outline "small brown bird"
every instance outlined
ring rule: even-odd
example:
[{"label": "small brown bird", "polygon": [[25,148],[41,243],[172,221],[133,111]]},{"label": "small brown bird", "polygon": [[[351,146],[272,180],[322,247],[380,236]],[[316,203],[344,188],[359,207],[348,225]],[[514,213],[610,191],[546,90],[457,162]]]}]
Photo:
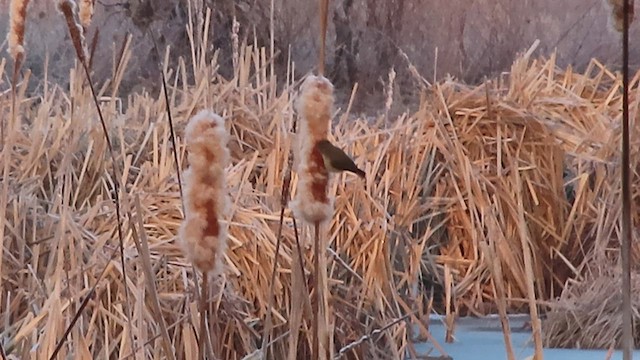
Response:
[{"label": "small brown bird", "polygon": [[348,171],[354,173],[363,178],[364,178],[366,174],[363,170],[359,169],[353,161],[344,151],[330,143],[327,139],[318,142],[317,145],[318,149],[322,155],[325,167],[330,172],[337,172]]}]

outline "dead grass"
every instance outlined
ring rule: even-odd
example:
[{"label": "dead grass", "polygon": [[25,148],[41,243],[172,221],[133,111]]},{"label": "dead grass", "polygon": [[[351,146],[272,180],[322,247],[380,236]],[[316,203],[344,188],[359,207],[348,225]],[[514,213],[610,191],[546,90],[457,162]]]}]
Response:
[{"label": "dead grass", "polygon": [[[553,307],[545,324],[545,344],[550,347],[596,349],[621,348],[622,340],[622,328],[623,316],[620,310],[622,303],[622,295],[621,290],[622,284],[619,266],[614,268],[605,269],[600,273],[590,274],[584,281],[576,282],[571,282],[557,304]],[[640,343],[640,333],[637,325],[640,321],[638,314],[640,307],[640,299],[637,295],[640,283],[636,273],[632,277],[632,300],[634,331],[634,344]]]},{"label": "dead grass", "polygon": [[[411,349],[409,323],[420,325],[422,334],[429,336],[418,314],[429,294],[418,286],[427,275],[442,280],[452,315],[492,312],[497,281],[510,311],[522,310],[527,298],[542,300],[557,297],[569,278],[583,276],[584,259],[607,259],[617,239],[618,160],[620,80],[594,60],[585,75],[556,68],[554,58],[533,61],[527,54],[515,62],[510,73],[492,82],[488,98],[484,86],[474,87],[447,80],[424,91],[419,109],[377,126],[367,119],[355,119],[343,110],[334,121],[331,141],[341,145],[367,173],[366,181],[345,174],[333,177],[328,194],[335,198],[335,216],[327,227],[327,272],[328,322],[335,355],[357,359],[400,358]],[[107,121],[127,198],[123,205],[125,269],[111,254],[117,248],[116,217],[109,193],[114,180],[108,166],[107,147],[88,89],[75,85],[70,91],[48,84],[39,97],[24,97],[25,82],[17,86],[21,128],[9,129],[12,147],[3,147],[0,168],[4,169],[0,205],[6,205],[4,237],[0,241],[0,320],[5,351],[22,359],[47,359],[89,288],[97,283],[97,290],[60,353],[61,358],[162,358],[169,344],[178,359],[193,359],[197,352],[196,326],[199,322],[194,273],[178,247],[176,236],[183,216],[163,98],[156,99],[143,92],[119,100],[116,89],[126,62],[114,67],[112,86],[101,90],[102,110]],[[207,59],[201,49],[168,71],[169,94],[178,136],[179,165],[185,163],[184,130],[187,120],[204,107],[223,115],[229,125],[232,164],[225,170],[231,201],[225,276],[213,286],[211,328],[213,352],[225,359],[240,359],[260,347],[274,258],[284,169],[294,140],[289,132],[293,119],[294,77],[289,76],[280,92],[269,69],[270,60],[263,48],[240,46],[233,78],[223,79],[216,71],[216,58]],[[286,358],[291,344],[299,358],[307,357],[311,348],[311,314],[299,308],[305,280],[312,271],[312,228],[301,227],[305,272],[294,276],[297,256],[291,212],[287,211],[274,288],[272,358]],[[10,100],[5,92],[0,99],[0,114],[10,114]],[[291,341],[289,318],[299,322],[300,336]],[[637,110],[635,91],[632,96],[632,114]],[[637,159],[638,145],[635,141],[631,159]],[[294,194],[299,183],[295,175],[291,185]],[[563,180],[563,170],[575,174]],[[499,272],[490,261],[500,261]]]}]

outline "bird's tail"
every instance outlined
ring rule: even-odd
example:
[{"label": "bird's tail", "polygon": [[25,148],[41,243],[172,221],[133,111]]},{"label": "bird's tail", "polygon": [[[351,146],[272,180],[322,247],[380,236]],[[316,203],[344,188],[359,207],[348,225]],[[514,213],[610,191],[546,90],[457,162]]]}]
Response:
[{"label": "bird's tail", "polygon": [[365,171],[362,170],[358,168],[353,171],[353,172],[359,176],[363,178],[365,178],[366,174]]}]

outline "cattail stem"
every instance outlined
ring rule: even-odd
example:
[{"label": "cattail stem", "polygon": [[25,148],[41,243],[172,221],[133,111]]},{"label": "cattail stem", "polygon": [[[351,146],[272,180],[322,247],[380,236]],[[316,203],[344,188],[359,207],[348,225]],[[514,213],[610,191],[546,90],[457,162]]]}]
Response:
[{"label": "cattail stem", "polygon": [[[165,73],[162,65],[158,62],[158,68],[161,75],[163,95],[165,100],[165,105],[170,133],[170,137],[173,149],[173,154],[178,183],[178,186],[181,200],[183,215],[185,211],[184,200],[184,195],[182,183],[182,178],[178,156],[178,149],[177,147],[172,115],[170,102],[168,93]],[[150,36],[152,40],[154,50],[158,59],[161,59],[157,42],[153,33],[148,27],[147,32]]]},{"label": "cattail stem", "polygon": [[623,360],[632,360],[632,351],[634,346],[633,323],[633,315],[631,297],[631,243],[632,245],[631,221],[630,155],[629,101],[628,97],[629,85],[629,36],[630,14],[632,10],[630,5],[631,0],[623,0],[623,17],[622,46],[623,50],[622,57],[623,64],[622,71],[623,94],[622,109],[623,116],[622,141],[622,230],[621,253],[622,281],[622,311],[623,321],[622,338]]},{"label": "cattail stem", "polygon": [[326,41],[326,37],[328,18],[328,8],[329,0],[320,0],[319,3],[320,25],[320,44],[318,64],[318,75],[323,76],[325,71],[325,55]]},{"label": "cattail stem", "polygon": [[[270,277],[267,311],[265,321],[265,325],[261,347],[261,351],[265,360],[268,359],[268,346],[270,343],[271,333],[273,325],[272,320],[272,313],[274,298],[274,294],[277,270],[282,239],[282,233],[284,218],[284,212],[288,205],[290,196],[291,181],[293,162],[293,155],[289,154],[286,172],[281,191],[281,209],[278,228],[276,238],[276,245],[272,270]],[[304,278],[304,262],[302,256],[302,250],[299,239],[298,228],[296,218],[292,217],[297,254],[297,258],[300,274]],[[306,281],[302,281],[305,293],[309,293]],[[291,129],[295,132],[296,126],[295,120]]]},{"label": "cattail stem", "polygon": [[207,327],[207,321],[209,313],[208,277],[208,272],[203,272],[201,279],[201,286],[199,306],[200,318],[198,343],[199,349],[199,359],[204,360],[207,358],[207,354],[213,360],[212,350],[209,346]]},{"label": "cattail stem", "polygon": [[501,264],[495,253],[495,245],[491,239],[491,244],[489,245],[483,242],[480,244],[488,265],[489,270],[493,278],[496,296],[496,302],[504,340],[507,360],[516,360],[516,359],[511,338],[511,330],[507,312],[506,293],[502,280],[503,278]]},{"label": "cattail stem", "polygon": [[322,281],[320,273],[320,227],[320,223],[316,222],[314,226],[314,259],[315,297],[313,304],[313,325],[312,340],[313,342],[312,355],[316,360],[320,359],[320,353],[319,342],[320,335],[319,331],[320,313],[320,305],[322,301],[321,289],[322,285]]},{"label": "cattail stem", "polygon": [[[127,284],[127,273],[124,255],[124,237],[121,219],[122,217],[120,203],[120,172],[109,134],[89,71],[86,59],[86,50],[84,44],[84,38],[81,31],[82,29],[75,20],[75,3],[70,0],[61,0],[58,4],[58,8],[65,18],[78,60],[84,70],[95,106],[100,121],[107,145],[109,155],[112,161],[113,189],[113,194],[115,206],[120,255],[120,264],[122,268],[123,283]],[[125,292],[127,316],[131,321],[131,314],[129,290],[127,286],[124,286]],[[63,337],[59,342],[57,348],[61,347],[69,333],[75,322],[72,322],[68,327]],[[135,346],[133,339],[133,334],[129,331],[131,346]],[[74,319],[79,316],[83,308],[81,307],[74,316]]]},{"label": "cattail stem", "polygon": [[[276,245],[274,257],[274,262],[270,278],[267,311],[265,321],[265,328],[262,340],[261,349],[265,360],[268,359],[268,351],[267,346],[271,337],[272,325],[272,316],[274,297],[275,282],[279,255],[281,245],[282,221],[284,215],[285,207],[282,206],[280,216],[281,222],[280,222],[276,239]],[[283,184],[283,194],[284,192],[285,186]],[[288,184],[285,188],[289,188]]]}]

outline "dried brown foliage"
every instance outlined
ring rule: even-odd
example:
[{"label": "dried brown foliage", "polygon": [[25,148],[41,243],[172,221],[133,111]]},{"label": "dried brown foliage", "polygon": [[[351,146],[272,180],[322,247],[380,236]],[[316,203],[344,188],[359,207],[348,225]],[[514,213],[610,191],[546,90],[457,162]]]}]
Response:
[{"label": "dried brown foliage", "polygon": [[[390,120],[384,128],[342,112],[331,134],[367,169],[366,188],[354,177],[338,176],[327,189],[326,198],[336,198],[325,241],[329,250],[327,285],[331,317],[328,330],[335,352],[349,358],[401,358],[410,347],[408,322],[397,321],[407,315],[414,325],[421,323],[413,311],[427,301],[427,292],[417,287],[428,276],[435,282],[448,273],[452,311],[486,313],[493,309],[495,281],[502,283],[509,311],[519,311],[530,292],[526,282],[535,280],[535,297],[540,300],[558,296],[570,278],[586,279],[584,261],[605,262],[616,256],[618,213],[612,210],[619,202],[618,164],[620,80],[595,60],[583,74],[556,68],[555,58],[537,61],[525,56],[514,63],[511,72],[495,80],[487,98],[484,88],[448,81],[426,89],[418,110]],[[176,242],[182,214],[167,124],[164,102],[141,92],[127,99],[109,98],[102,103],[113,137],[122,181],[128,193],[141,197],[139,209],[126,202],[124,228],[131,229],[131,219],[141,218],[142,227],[125,235],[125,269],[107,256],[113,251],[115,217],[107,183],[115,181],[106,170],[108,148],[95,120],[95,109],[87,93],[75,88],[73,94],[47,88],[40,103],[20,107],[26,126],[10,129],[14,145],[3,150],[0,165],[4,170],[0,203],[6,211],[0,249],[0,315],[3,325],[0,337],[10,339],[6,351],[23,359],[47,358],[64,327],[75,313],[75,307],[97,281],[98,288],[60,355],[122,358],[134,353],[140,358],[160,358],[163,354],[158,317],[166,320],[168,336],[178,359],[194,359],[196,307],[192,269]],[[216,61],[204,57],[193,60],[193,78],[187,75],[185,62],[180,62],[169,78],[171,104],[180,135],[197,108],[208,108],[229,118],[231,163],[226,173],[231,199],[226,273],[221,292],[211,302],[218,311],[209,325],[215,330],[214,349],[224,359],[239,359],[255,351],[260,340],[273,267],[282,176],[293,142],[286,134],[293,120],[293,87],[287,82],[279,92],[262,48],[240,47],[234,74],[228,80],[216,73]],[[282,359],[289,353],[289,320],[294,312],[291,299],[301,293],[302,281],[293,279],[295,241],[290,217],[285,218],[282,253],[275,281],[273,354]],[[304,331],[294,346],[299,359],[309,355],[310,334]],[[126,288],[131,294],[132,319],[122,312]],[[142,231],[148,240],[148,256],[135,248]],[[525,243],[531,248],[531,274],[524,267]],[[304,247],[305,275],[311,273],[311,251]],[[488,271],[489,261],[499,261],[503,273]],[[150,270],[157,280],[156,289],[145,287]],[[151,310],[147,297],[156,298],[162,311]],[[178,142],[182,165],[186,164],[184,140]],[[489,260],[481,249],[486,242],[495,254]],[[309,328],[310,316],[302,311],[302,329]],[[638,142],[632,143],[632,159],[638,163]],[[298,191],[303,188],[301,179],[295,176],[291,186]],[[33,102],[19,91],[19,104]],[[121,79],[125,61],[112,78]],[[6,113],[8,104],[0,101],[0,112]],[[123,112],[118,105],[121,100],[128,103]],[[640,189],[634,184],[634,202]],[[359,340],[371,333],[371,341]],[[121,281],[126,270],[129,282]],[[638,77],[630,83],[637,89]]]}]

